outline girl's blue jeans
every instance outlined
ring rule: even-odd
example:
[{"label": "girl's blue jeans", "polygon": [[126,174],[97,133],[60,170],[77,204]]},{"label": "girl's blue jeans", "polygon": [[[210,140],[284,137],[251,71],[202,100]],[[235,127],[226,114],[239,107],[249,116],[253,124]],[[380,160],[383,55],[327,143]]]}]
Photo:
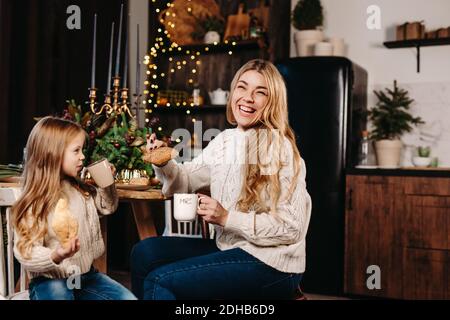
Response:
[{"label": "girl's blue jeans", "polygon": [[119,283],[104,274],[99,272],[93,268],[88,272],[80,276],[80,288],[73,288],[67,283],[67,279],[51,279],[44,277],[33,278],[30,282],[29,289],[30,300],[136,300],[136,297],[127,289]]},{"label": "girl's blue jeans", "polygon": [[276,270],[239,248],[221,251],[217,247],[214,240],[209,240],[194,238],[166,237],[155,237],[145,239],[134,246],[131,256],[132,291],[139,299],[154,300],[191,299],[293,299],[301,278],[303,274],[286,273]]}]

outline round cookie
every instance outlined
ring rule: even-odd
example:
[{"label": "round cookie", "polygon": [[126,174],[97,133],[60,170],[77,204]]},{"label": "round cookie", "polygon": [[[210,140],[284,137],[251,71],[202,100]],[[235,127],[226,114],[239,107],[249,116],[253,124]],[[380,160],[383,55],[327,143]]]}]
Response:
[{"label": "round cookie", "polygon": [[175,149],[168,147],[161,147],[156,149],[148,151],[143,155],[143,160],[146,162],[151,163],[157,166],[160,166],[166,163],[177,156],[177,153]]}]

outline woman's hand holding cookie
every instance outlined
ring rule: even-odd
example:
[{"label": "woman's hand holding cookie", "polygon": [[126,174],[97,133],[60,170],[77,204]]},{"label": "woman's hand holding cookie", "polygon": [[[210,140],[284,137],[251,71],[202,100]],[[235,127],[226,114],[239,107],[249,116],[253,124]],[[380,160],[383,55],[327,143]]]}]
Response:
[{"label": "woman's hand holding cookie", "polygon": [[161,167],[167,164],[167,162],[176,157],[178,153],[175,149],[168,147],[166,142],[157,139],[155,133],[147,136],[147,143],[143,157],[144,161],[155,165]]},{"label": "woman's hand holding cookie", "polygon": [[147,135],[147,141],[146,150],[149,151],[162,147],[167,147],[167,144],[163,141],[157,139],[155,133],[150,134],[152,135]]}]

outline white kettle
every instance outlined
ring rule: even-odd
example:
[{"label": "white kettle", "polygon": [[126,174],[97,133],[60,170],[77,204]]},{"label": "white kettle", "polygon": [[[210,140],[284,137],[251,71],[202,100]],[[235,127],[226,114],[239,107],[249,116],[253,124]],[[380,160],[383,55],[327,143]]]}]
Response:
[{"label": "white kettle", "polygon": [[208,92],[211,102],[211,104],[216,105],[225,105],[227,102],[229,94],[229,91],[222,90],[221,88],[216,89],[216,90]]}]

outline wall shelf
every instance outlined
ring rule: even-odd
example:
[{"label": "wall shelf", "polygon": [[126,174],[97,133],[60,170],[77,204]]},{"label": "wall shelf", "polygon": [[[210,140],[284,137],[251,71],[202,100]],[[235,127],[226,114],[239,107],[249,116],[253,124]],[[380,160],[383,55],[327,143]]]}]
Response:
[{"label": "wall shelf", "polygon": [[183,49],[179,51],[173,51],[169,53],[172,55],[187,55],[186,51],[190,50],[190,54],[198,51],[203,54],[214,53],[227,53],[231,51],[235,52],[243,50],[257,50],[265,47],[264,40],[262,39],[253,39],[255,40],[231,41],[231,40],[226,43],[222,42],[215,44],[202,44],[204,43],[188,45],[180,46]]},{"label": "wall shelf", "polygon": [[418,39],[398,41],[394,41],[384,42],[384,46],[390,49],[407,48],[416,48],[417,72],[420,73],[420,48],[428,46],[435,46],[450,45],[450,38],[439,38],[435,39]]},{"label": "wall shelf", "polygon": [[156,113],[184,113],[188,110],[192,112],[190,113],[212,112],[223,112],[223,114],[226,110],[226,106],[224,105],[201,105],[203,106],[188,107],[178,106],[172,107],[162,106],[155,108],[153,108],[153,112]]}]

